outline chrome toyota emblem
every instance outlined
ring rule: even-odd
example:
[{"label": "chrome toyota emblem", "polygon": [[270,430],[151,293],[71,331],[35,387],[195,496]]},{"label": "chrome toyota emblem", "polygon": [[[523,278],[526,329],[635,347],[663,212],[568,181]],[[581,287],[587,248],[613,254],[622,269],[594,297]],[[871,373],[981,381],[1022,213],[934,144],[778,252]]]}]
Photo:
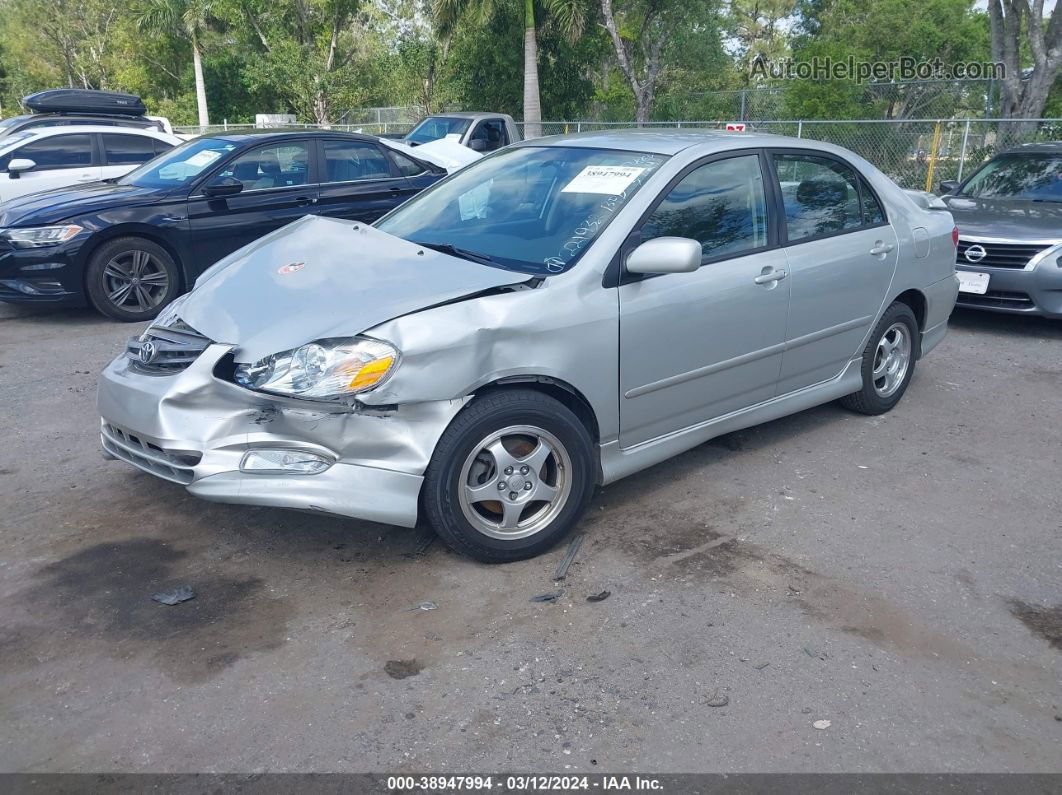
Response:
[{"label": "chrome toyota emblem", "polygon": [[153,342],[143,342],[139,350],[139,359],[144,364],[150,364],[155,358],[157,354],[157,348]]},{"label": "chrome toyota emblem", "polygon": [[975,244],[968,247],[965,251],[964,255],[966,260],[971,263],[976,263],[981,261],[987,256],[987,252],[985,248],[979,244]]}]

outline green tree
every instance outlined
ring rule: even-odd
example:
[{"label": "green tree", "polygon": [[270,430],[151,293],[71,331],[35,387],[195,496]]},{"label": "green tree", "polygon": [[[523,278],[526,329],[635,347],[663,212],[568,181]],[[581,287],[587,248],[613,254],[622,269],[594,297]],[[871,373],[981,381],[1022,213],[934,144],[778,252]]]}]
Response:
[{"label": "green tree", "polygon": [[[519,0],[522,6],[523,22],[523,114],[525,137],[537,137],[541,135],[541,100],[539,84],[538,41],[535,0]],[[433,0],[433,9],[440,31],[444,35],[450,35],[463,19],[479,27],[488,24],[496,12],[506,3],[513,0]],[[573,41],[580,36],[586,24],[589,9],[585,0],[540,0],[545,11],[552,16],[559,28]]]},{"label": "green tree", "polygon": [[[1003,63],[1007,72],[1002,82],[1001,115],[1005,117],[1037,118],[1042,115],[1055,81],[1062,69],[1062,2],[1056,3],[1048,18],[1043,0],[1036,0],[1032,4],[1027,0],[987,0],[991,31],[993,60]],[[1024,70],[1026,63],[1031,68]]]},{"label": "green tree", "polygon": [[604,25],[612,43],[618,66],[628,83],[634,96],[636,120],[641,124],[649,120],[662,77],[670,64],[678,62],[698,42],[717,41],[714,19],[715,5],[709,0],[615,0],[599,0]]},{"label": "green tree", "polygon": [[[446,101],[466,109],[497,111],[519,116],[523,106],[522,51],[497,45],[499,41],[517,41],[523,29],[522,9],[513,4],[499,7],[485,26],[466,25],[458,29],[449,43],[446,64],[440,75],[440,90]],[[586,112],[595,91],[590,75],[592,67],[608,55],[607,39],[597,30],[589,29],[573,43],[550,19],[537,30],[539,67],[541,79],[541,107],[544,119],[571,119]]]},{"label": "green tree", "polygon": [[378,54],[379,40],[370,35],[369,18],[363,14],[361,0],[243,0],[237,4],[242,18],[233,22],[252,31],[258,54],[249,54],[246,74],[249,87],[260,91],[271,90],[281,102],[298,115],[320,124],[331,124],[338,109],[346,110],[367,98],[371,93],[363,79],[377,77],[372,69],[362,69]]},{"label": "green tree", "polygon": [[[793,41],[793,58],[798,61],[831,58],[835,63],[850,58],[857,62],[894,62],[905,56],[927,62],[937,58],[945,65],[971,61],[988,62],[990,50],[984,17],[973,10],[974,0],[861,0],[808,0],[800,8],[802,32]],[[786,104],[792,118],[891,118],[896,119],[951,115],[978,93],[974,108],[983,105],[983,92],[962,92],[953,84],[943,85],[935,81],[913,81],[902,85],[890,80],[888,86],[861,84],[854,80],[829,80],[794,80],[786,85]]]},{"label": "green tree", "polygon": [[794,15],[798,0],[729,0],[724,20],[725,30],[735,44],[735,55],[746,86],[752,82],[751,64],[758,59],[779,60],[789,53],[789,43],[785,25]]},{"label": "green tree", "polygon": [[142,0],[135,12],[137,23],[141,30],[163,34],[173,34],[186,38],[191,48],[199,126],[210,125],[202,58],[202,41],[214,15],[215,3],[211,0]]}]

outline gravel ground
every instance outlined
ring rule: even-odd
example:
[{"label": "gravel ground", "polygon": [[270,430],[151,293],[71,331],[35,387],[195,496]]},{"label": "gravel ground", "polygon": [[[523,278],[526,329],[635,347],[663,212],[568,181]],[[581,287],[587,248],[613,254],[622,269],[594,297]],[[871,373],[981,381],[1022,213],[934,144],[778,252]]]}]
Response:
[{"label": "gravel ground", "polygon": [[[717,440],[599,492],[582,527],[586,539],[566,582],[551,581],[563,548],[532,561],[490,568],[457,557],[414,531],[285,511],[209,504],[120,462],[101,461],[94,403],[96,375],[134,330],[81,311],[46,312],[0,306],[0,712],[0,771],[373,771],[377,772],[1062,771],[1062,499],[1062,324],[957,312],[948,339],[920,365],[905,400],[887,416],[866,419],[829,405]],[[151,601],[154,592],[186,582],[197,597],[172,608]],[[555,603],[534,603],[530,596],[562,590]],[[605,588],[612,596],[593,604],[585,596]],[[430,599],[438,610],[408,610]]]}]

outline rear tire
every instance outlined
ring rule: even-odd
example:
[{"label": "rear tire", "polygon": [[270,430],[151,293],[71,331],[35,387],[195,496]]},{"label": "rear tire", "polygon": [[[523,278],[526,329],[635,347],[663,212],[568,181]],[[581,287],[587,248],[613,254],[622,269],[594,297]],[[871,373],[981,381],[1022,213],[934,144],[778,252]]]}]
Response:
[{"label": "rear tire", "polygon": [[180,275],[175,262],[166,250],[152,241],[137,237],[120,237],[102,244],[91,256],[86,272],[86,290],[90,301],[97,310],[108,317],[125,322],[138,322],[152,319],[177,296],[180,288]]},{"label": "rear tire", "polygon": [[918,325],[916,317],[908,305],[900,302],[894,302],[886,310],[873,331],[863,353],[861,369],[863,385],[859,391],[840,399],[841,405],[856,412],[868,415],[878,415],[888,412],[898,403],[907,389],[914,372],[918,349]]},{"label": "rear tire", "polygon": [[429,523],[448,546],[462,554],[487,563],[511,562],[536,556],[554,546],[572,530],[588,507],[596,480],[592,438],[577,416],[556,399],[535,391],[522,389],[493,392],[474,398],[451,423],[438,442],[424,480],[421,500]]}]

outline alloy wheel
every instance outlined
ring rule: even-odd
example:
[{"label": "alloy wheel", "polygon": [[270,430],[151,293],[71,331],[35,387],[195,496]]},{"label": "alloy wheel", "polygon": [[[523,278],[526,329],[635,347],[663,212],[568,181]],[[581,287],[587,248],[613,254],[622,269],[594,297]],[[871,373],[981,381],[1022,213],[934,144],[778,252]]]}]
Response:
[{"label": "alloy wheel", "polygon": [[510,540],[529,537],[545,529],[562,510],[572,491],[570,455],[558,439],[544,429],[527,425],[513,425],[492,433],[475,445],[460,470],[458,486],[459,503],[464,516],[477,531],[494,538]]},{"label": "alloy wheel", "polygon": [[145,312],[157,307],[167,294],[169,287],[169,276],[163,263],[147,251],[136,249],[120,252],[106,264],[103,274],[104,289],[108,299],[114,306],[128,311]]},{"label": "alloy wheel", "polygon": [[875,351],[874,365],[871,376],[875,391],[881,398],[887,398],[894,394],[902,384],[910,366],[912,346],[909,328],[905,323],[898,322],[891,325],[880,338]]}]

